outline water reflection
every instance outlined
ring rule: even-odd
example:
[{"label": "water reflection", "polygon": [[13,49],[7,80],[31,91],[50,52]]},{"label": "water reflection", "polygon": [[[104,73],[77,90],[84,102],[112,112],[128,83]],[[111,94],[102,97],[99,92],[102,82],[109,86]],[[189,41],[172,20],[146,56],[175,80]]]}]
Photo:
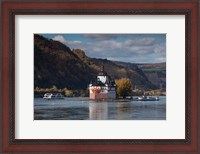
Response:
[{"label": "water reflection", "polygon": [[156,102],[152,101],[148,102],[149,101],[141,102],[136,101],[126,102],[94,102],[88,101],[88,98],[79,98],[73,97],[75,98],[66,98],[62,100],[45,100],[41,98],[34,98],[34,120],[166,120],[166,97],[160,97],[160,100]]},{"label": "water reflection", "polygon": [[116,107],[117,109],[117,119],[121,120],[124,119],[129,119],[129,118],[131,114],[131,103],[117,103]]},{"label": "water reflection", "polygon": [[[109,103],[105,102],[103,103],[90,103],[89,106],[89,119],[92,120],[100,120],[117,119],[121,120],[124,119],[129,119],[131,115],[131,103],[115,103],[115,106],[109,107],[108,106]],[[109,117],[108,116],[108,115],[113,115]],[[111,104],[113,104],[112,102]]]},{"label": "water reflection", "polygon": [[106,102],[102,103],[89,103],[89,119],[92,120],[107,120],[108,118],[108,103]]}]

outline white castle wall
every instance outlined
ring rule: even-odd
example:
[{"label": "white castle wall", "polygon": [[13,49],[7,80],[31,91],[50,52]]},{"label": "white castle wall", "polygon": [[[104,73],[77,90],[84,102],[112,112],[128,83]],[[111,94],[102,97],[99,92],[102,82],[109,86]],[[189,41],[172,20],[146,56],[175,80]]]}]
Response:
[{"label": "white castle wall", "polygon": [[97,77],[101,82],[105,84],[106,82],[110,82],[107,80],[109,80],[107,76],[97,76]]}]

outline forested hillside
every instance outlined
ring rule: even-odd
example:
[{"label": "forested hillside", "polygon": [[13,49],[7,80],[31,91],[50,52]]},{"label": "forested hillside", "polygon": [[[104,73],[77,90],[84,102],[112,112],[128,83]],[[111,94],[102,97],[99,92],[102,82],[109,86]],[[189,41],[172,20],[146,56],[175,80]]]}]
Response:
[{"label": "forested hillside", "polygon": [[121,62],[116,62],[110,61],[106,59],[101,59],[91,58],[86,56],[84,51],[80,49],[74,49],[72,50],[68,47],[60,42],[45,38],[39,35],[34,35],[34,87],[47,88],[54,86],[61,88],[65,87],[72,90],[79,89],[86,89],[89,83],[95,80],[97,74],[100,70],[100,67],[103,65],[107,73],[114,79],[119,79],[125,77],[130,78],[134,87],[136,86],[145,89],[156,89],[159,87],[152,83],[148,78],[147,74],[143,72],[143,67],[135,64],[128,65],[128,64]]}]

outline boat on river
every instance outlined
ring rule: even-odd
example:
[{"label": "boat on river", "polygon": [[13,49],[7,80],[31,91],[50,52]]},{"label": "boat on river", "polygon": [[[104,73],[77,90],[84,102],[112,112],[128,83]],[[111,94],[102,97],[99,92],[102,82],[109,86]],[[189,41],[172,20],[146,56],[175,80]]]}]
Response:
[{"label": "boat on river", "polygon": [[43,99],[64,99],[64,96],[60,93],[54,93],[56,94],[50,93],[45,93],[43,97]]},{"label": "boat on river", "polygon": [[159,101],[159,97],[158,96],[154,97],[150,96],[140,96],[142,97],[137,97],[136,100],[139,101]]}]

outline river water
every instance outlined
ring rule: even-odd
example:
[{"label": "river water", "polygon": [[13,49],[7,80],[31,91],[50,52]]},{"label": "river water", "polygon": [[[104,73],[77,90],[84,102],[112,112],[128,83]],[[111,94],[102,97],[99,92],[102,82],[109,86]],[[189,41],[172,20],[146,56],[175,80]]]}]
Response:
[{"label": "river water", "polygon": [[98,102],[90,101],[85,97],[77,97],[67,98],[60,100],[45,100],[41,98],[34,98],[34,120],[166,120],[166,96],[161,96],[159,101],[146,101],[142,102],[138,101],[122,102]]}]

